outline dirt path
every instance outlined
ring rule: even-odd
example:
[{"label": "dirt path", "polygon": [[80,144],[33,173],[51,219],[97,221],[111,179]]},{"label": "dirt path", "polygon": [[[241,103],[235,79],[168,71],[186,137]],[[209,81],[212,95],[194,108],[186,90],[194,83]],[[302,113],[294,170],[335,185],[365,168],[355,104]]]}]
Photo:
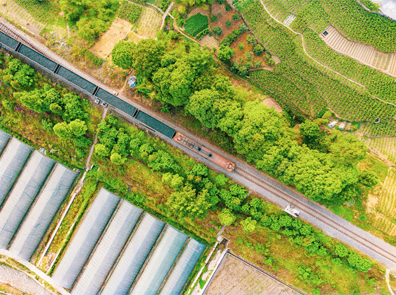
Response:
[{"label": "dirt path", "polygon": [[174,19],[173,16],[169,14],[169,13],[173,6],[174,4],[174,2],[172,2],[167,9],[163,15],[162,19],[161,28],[160,26],[161,30],[164,28],[166,18],[168,15],[168,13],[171,18],[172,16],[172,19]]},{"label": "dirt path", "polygon": [[[302,34],[295,31],[289,27],[286,26],[272,15],[266,7],[262,0],[260,0],[261,3],[263,7],[270,16],[273,19],[277,22],[291,31],[295,34],[301,36],[304,53],[311,59],[318,64],[330,71],[359,86],[365,89],[367,88],[363,85],[353,80],[348,78],[340,73],[324,65],[309,55],[307,51],[306,52],[305,41],[304,37]],[[371,97],[380,101],[386,104],[388,104],[396,107],[396,104],[391,103],[383,100],[377,97],[372,95]]]}]

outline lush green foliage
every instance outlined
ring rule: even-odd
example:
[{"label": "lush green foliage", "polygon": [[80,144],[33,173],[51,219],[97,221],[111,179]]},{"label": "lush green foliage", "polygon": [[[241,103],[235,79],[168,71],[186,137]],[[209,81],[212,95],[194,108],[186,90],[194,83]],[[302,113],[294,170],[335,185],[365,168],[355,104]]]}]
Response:
[{"label": "lush green foliage", "polygon": [[219,49],[217,54],[219,59],[224,62],[227,63],[229,62],[232,57],[235,53],[235,50],[229,47],[230,46],[221,45]]},{"label": "lush green foliage", "polygon": [[199,13],[196,14],[188,18],[184,26],[186,33],[187,33],[195,37],[197,34],[204,30],[208,28],[208,17]]},{"label": "lush green foliage", "polygon": [[125,0],[122,2],[122,6],[120,8],[119,13],[119,17],[124,19],[132,23],[136,23],[139,18],[142,10],[142,6],[138,5],[132,3],[127,0]]},{"label": "lush green foliage", "polygon": [[222,31],[221,27],[217,26],[214,28],[213,27],[213,31],[216,35],[221,36],[223,31]]},{"label": "lush green foliage", "polygon": [[117,10],[119,6],[118,0],[77,0],[61,0],[60,2],[61,8],[68,21],[76,22],[76,24],[79,30],[79,36],[84,39],[91,42],[97,39],[101,34],[107,30],[115,16]]},{"label": "lush green foliage", "polygon": [[113,48],[111,54],[111,56],[113,63],[120,67],[124,69],[130,69],[132,68],[133,58],[133,51],[136,45],[132,42],[118,42]]}]

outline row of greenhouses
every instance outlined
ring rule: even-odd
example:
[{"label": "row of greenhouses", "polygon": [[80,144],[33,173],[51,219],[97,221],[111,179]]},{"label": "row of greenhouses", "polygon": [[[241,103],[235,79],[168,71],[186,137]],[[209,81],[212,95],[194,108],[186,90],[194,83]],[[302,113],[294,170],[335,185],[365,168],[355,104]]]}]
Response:
[{"label": "row of greenhouses", "polygon": [[49,158],[1,130],[0,131],[0,249],[7,249],[16,254],[23,260],[29,261],[39,245],[49,226],[55,216],[77,177],[77,173]]},{"label": "row of greenhouses", "polygon": [[53,279],[60,285],[71,290],[71,295],[112,294],[152,295],[156,294],[167,295],[180,294],[203,252],[206,246],[163,222],[144,212],[137,207],[102,188],[91,205],[53,275]]}]

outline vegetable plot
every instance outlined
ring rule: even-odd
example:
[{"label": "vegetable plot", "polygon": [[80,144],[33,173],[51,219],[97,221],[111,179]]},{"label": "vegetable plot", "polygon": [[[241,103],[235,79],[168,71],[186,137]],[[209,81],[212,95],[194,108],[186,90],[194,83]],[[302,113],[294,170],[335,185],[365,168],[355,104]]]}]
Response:
[{"label": "vegetable plot", "polygon": [[197,34],[204,30],[208,28],[208,17],[203,15],[200,13],[197,14],[192,16],[187,19],[184,27],[186,32],[191,35],[195,37]]},{"label": "vegetable plot", "polygon": [[124,0],[122,5],[119,11],[119,17],[124,19],[132,23],[136,23],[139,18],[142,10],[142,7],[138,5],[136,5],[126,0]]}]

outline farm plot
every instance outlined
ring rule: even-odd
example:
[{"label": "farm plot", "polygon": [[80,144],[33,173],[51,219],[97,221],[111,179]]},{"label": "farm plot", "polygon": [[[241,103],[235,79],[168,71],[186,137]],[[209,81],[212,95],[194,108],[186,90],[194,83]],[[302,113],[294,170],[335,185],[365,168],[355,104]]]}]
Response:
[{"label": "farm plot", "polygon": [[365,142],[368,147],[373,150],[377,153],[382,155],[383,157],[392,162],[396,164],[396,138],[388,137],[384,137],[382,138],[371,138],[366,140]]},{"label": "farm plot", "polygon": [[205,15],[200,14],[202,13],[198,13],[188,18],[184,26],[185,30],[185,32],[195,37],[197,34],[208,28],[208,17]]},{"label": "farm plot", "polygon": [[137,28],[135,32],[140,35],[149,38],[156,38],[156,32],[160,29],[162,21],[162,15],[158,13],[155,9],[147,7],[143,7],[140,18],[137,23]]},{"label": "farm plot", "polygon": [[110,27],[104,35],[100,37],[100,38],[90,50],[94,54],[98,56],[104,60],[111,52],[114,46],[127,35],[130,30],[131,30],[132,24],[127,21],[120,18],[116,18]]},{"label": "farm plot", "polygon": [[134,4],[126,0],[124,0],[120,9],[119,10],[119,17],[133,23],[137,22],[141,13],[143,7],[139,5]]},{"label": "farm plot", "polygon": [[232,295],[263,294],[271,294],[275,295],[280,294],[284,295],[291,294],[298,294],[289,288],[256,269],[239,259],[227,253],[227,256],[224,261],[205,294],[212,295],[220,295],[227,294]]}]

